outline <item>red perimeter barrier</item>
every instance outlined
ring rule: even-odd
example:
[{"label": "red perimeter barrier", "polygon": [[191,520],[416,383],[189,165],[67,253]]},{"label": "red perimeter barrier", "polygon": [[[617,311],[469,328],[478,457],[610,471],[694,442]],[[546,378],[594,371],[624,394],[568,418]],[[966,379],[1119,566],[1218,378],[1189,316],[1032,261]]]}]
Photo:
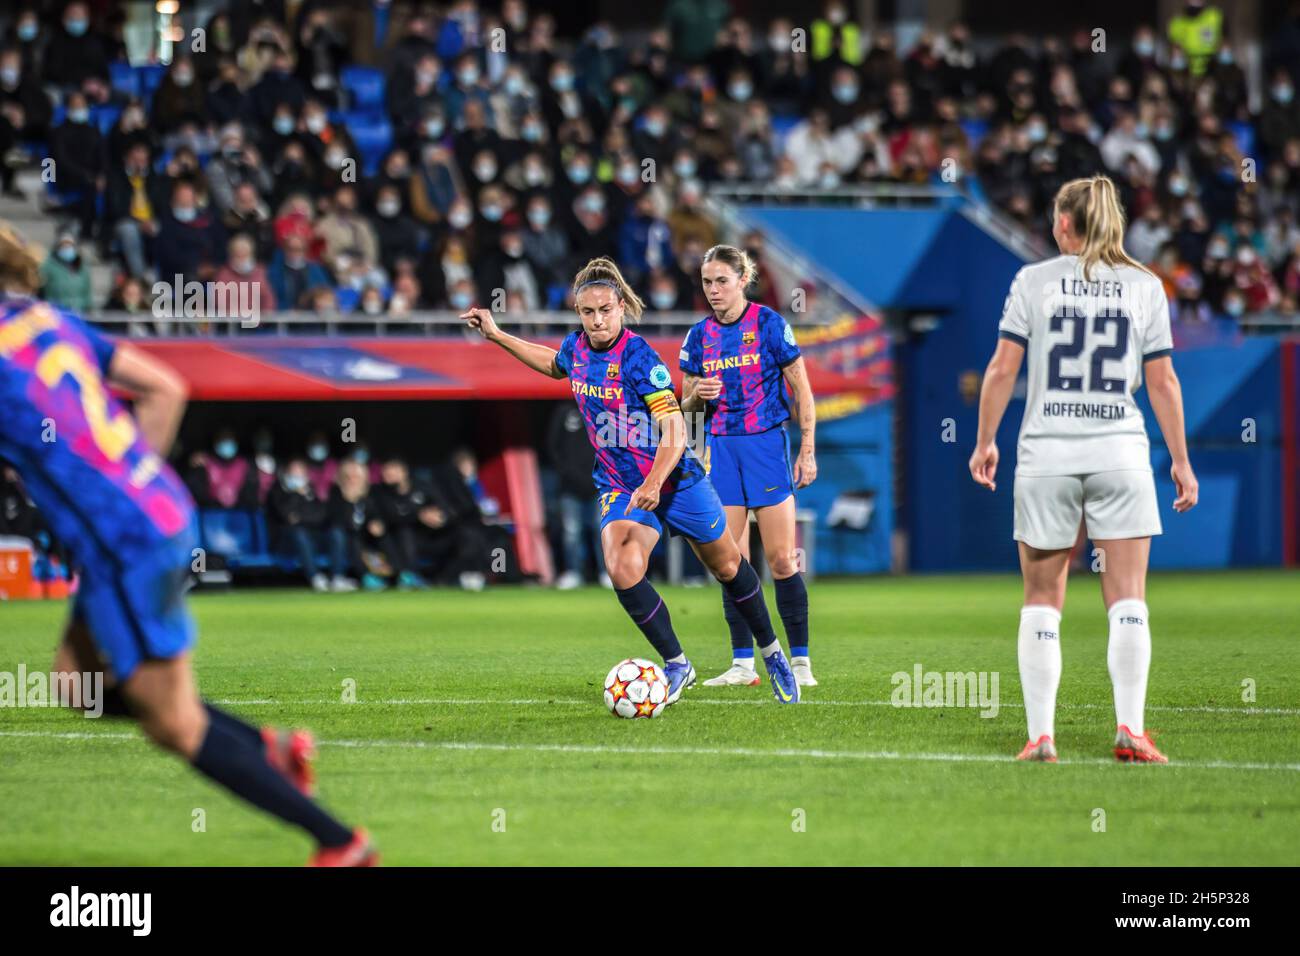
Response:
[{"label": "red perimeter barrier", "polygon": [[[190,384],[192,401],[454,400],[461,399],[564,399],[570,393],[568,382],[551,379],[529,370],[496,345],[456,338],[304,338],[252,337],[224,339],[130,339],[131,344],[152,353],[177,370]],[[812,342],[804,351],[814,392],[823,395],[856,391],[870,401],[892,397],[892,377],[886,337],[873,328],[838,339],[830,348]],[[678,357],[680,339],[650,338],[679,386]],[[558,349],[559,339],[545,340]]]}]

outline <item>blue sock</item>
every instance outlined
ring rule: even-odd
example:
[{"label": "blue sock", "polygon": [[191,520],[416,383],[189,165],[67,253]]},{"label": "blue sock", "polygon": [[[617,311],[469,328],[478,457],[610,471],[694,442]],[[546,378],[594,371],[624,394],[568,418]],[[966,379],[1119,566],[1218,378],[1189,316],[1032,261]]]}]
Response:
[{"label": "blue sock", "polygon": [[729,596],[751,631],[760,650],[769,648],[777,639],[772,627],[758,575],[747,560],[742,557],[735,577],[730,581],[721,582],[724,590]]},{"label": "blue sock", "polygon": [[260,730],[232,715],[214,707],[205,701],[203,705],[208,714],[211,723],[219,723],[229,731],[234,734],[241,737],[249,743],[256,747],[259,753],[265,752],[265,742],[262,737]]},{"label": "blue sock", "polygon": [[251,727],[205,704],[210,714],[219,713],[218,719],[210,719],[208,730],[192,765],[203,774],[250,803],[271,814],[310,833],[322,847],[345,846],[352,838],[351,831],[324,811],[267,762],[259,735],[257,747],[247,737]]},{"label": "blue sock", "polygon": [[776,599],[779,615],[783,623],[792,657],[808,657],[809,634],[808,627],[808,600],[806,587],[801,573],[797,572],[790,577],[776,580],[775,585]]},{"label": "blue sock", "polygon": [[682,654],[682,648],[673,629],[667,606],[647,579],[642,578],[635,586],[625,589],[616,589],[616,593],[622,606],[647,639],[664,660],[668,661]]},{"label": "blue sock", "polygon": [[749,627],[733,600],[729,592],[724,588],[722,592],[722,598],[724,617],[729,628],[733,659],[753,658],[753,638]]}]

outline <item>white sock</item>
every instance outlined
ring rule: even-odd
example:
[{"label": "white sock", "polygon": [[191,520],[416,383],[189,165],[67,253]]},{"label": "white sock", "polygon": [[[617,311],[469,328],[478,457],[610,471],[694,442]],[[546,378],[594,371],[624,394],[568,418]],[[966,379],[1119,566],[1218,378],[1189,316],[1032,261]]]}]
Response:
[{"label": "white sock", "polygon": [[678,664],[686,662],[687,659],[685,654],[682,653],[672,658],[666,660],[667,663],[671,663]]},{"label": "white sock", "polygon": [[739,666],[751,670],[755,670],[755,663],[754,658],[752,656],[744,658],[733,657],[733,666]]},{"label": "white sock", "polygon": [[1022,608],[1018,636],[1018,660],[1030,741],[1036,741],[1043,735],[1054,737],[1054,715],[1061,670],[1060,629],[1061,613],[1053,607],[1042,605],[1027,605]]},{"label": "white sock", "polygon": [[1108,611],[1110,624],[1107,661],[1113,687],[1117,723],[1126,726],[1136,735],[1144,734],[1144,709],[1151,655],[1151,644],[1147,603],[1136,599],[1124,599],[1113,604]]},{"label": "white sock", "polygon": [[769,645],[760,649],[762,656],[766,659],[779,652],[781,648],[778,640],[774,639]]}]

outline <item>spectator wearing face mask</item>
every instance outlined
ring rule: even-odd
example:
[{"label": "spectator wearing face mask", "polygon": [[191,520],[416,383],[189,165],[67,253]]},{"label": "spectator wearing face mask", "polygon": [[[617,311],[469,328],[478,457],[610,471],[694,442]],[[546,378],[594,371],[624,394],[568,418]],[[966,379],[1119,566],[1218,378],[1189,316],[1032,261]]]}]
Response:
[{"label": "spectator wearing face mask", "polygon": [[325,501],[320,498],[309,479],[306,463],[300,459],[292,459],[282,470],[279,480],[270,490],[267,501],[268,516],[274,528],[281,550],[295,557],[299,563],[300,571],[316,592],[329,591],[329,579],[318,567],[318,550],[327,521],[327,507]]},{"label": "spectator wearing face mask", "polygon": [[712,219],[705,214],[701,205],[702,192],[698,182],[688,180],[680,185],[676,205],[668,220],[674,249],[679,255],[684,244],[694,240],[708,249],[717,243],[717,229]]},{"label": "spectator wearing face mask", "polygon": [[268,128],[277,114],[284,110],[296,116],[302,111],[306,101],[306,93],[301,83],[292,73],[292,56],[287,52],[277,52],[273,56],[269,67],[248,92],[248,103],[254,120]]},{"label": "spectator wearing face mask", "polygon": [[224,228],[228,234],[243,233],[253,239],[255,256],[260,263],[268,260],[274,248],[274,241],[270,210],[259,194],[256,185],[246,180],[234,187],[231,205],[223,213],[221,219]]},{"label": "spectator wearing face mask", "polygon": [[324,104],[317,99],[307,100],[301,114],[301,127],[296,136],[304,145],[309,155],[314,157],[335,177],[330,185],[337,185],[347,160],[357,161],[359,154],[354,141],[345,126],[331,123]]},{"label": "spectator wearing face mask", "polygon": [[537,194],[528,201],[525,213],[525,227],[522,233],[525,253],[537,269],[545,286],[564,285],[566,278],[565,270],[570,257],[569,241],[564,231],[554,222],[550,201],[545,195]]},{"label": "spectator wearing face mask", "polygon": [[478,101],[472,101],[466,105],[463,128],[453,136],[452,149],[458,169],[467,187],[474,190],[497,179],[504,147],[500,135],[488,125],[486,108]]},{"label": "spectator wearing face mask", "polygon": [[442,227],[458,193],[457,176],[451,165],[451,153],[444,146],[429,144],[420,148],[420,163],[413,171],[409,179],[408,194],[411,213],[420,224],[432,227]]},{"label": "spectator wearing face mask", "polygon": [[173,185],[170,206],[163,213],[155,247],[158,273],[162,281],[175,282],[178,274],[183,282],[193,280],[206,280],[214,274],[225,253],[225,235],[219,221],[209,209],[200,209],[195,187],[186,181],[178,181]]},{"label": "spectator wearing face mask", "polygon": [[257,507],[260,499],[258,473],[254,463],[248,458],[239,454],[239,444],[234,431],[224,426],[214,435],[209,451],[199,451],[190,456],[184,478],[186,484],[198,505],[205,508],[252,509]]},{"label": "spectator wearing face mask", "polygon": [[370,493],[370,480],[366,466],[350,458],[341,463],[335,483],[331,487],[327,504],[330,542],[330,564],[333,575],[330,582],[330,591],[343,592],[357,590],[356,576],[360,576],[365,590],[381,590],[385,587],[383,580],[368,570],[363,554],[363,544],[377,549],[379,543],[370,537],[367,527],[372,521],[378,520],[378,515]]},{"label": "spectator wearing face mask", "polygon": [[44,83],[65,89],[79,88],[87,78],[96,77],[107,82],[109,74],[107,45],[103,37],[91,27],[88,4],[75,0],[65,7],[59,25],[52,30],[42,58]]},{"label": "spectator wearing face mask", "polygon": [[607,253],[615,238],[604,192],[599,185],[592,184],[578,194],[571,205],[572,229],[570,234],[571,246],[571,255],[573,262],[585,262],[597,256]]},{"label": "spectator wearing face mask", "polygon": [[81,92],[74,92],[66,98],[67,111],[65,121],[52,130],[49,147],[51,158],[57,171],[57,184],[61,194],[69,198],[68,210],[75,214],[82,227],[82,235],[92,236],[96,210],[96,195],[105,185],[105,150],[103,140],[97,128],[90,120],[90,113],[86,98]]},{"label": "spectator wearing face mask", "polygon": [[387,272],[394,273],[398,260],[407,259],[413,260],[419,257],[422,236],[420,228],[404,211],[400,192],[396,185],[384,185],[378,190],[375,205],[374,229],[379,249],[379,261]]},{"label": "spectator wearing face mask", "polygon": [[[242,75],[237,63],[230,56],[222,55],[216,60],[216,74],[206,85],[205,97],[206,114],[215,123],[220,125],[243,120],[245,116],[245,97],[241,85]],[[195,64],[201,64],[204,58],[198,57]],[[199,75],[202,80],[203,72],[200,67]]]},{"label": "spectator wearing face mask", "polygon": [[[1239,293],[1244,301],[1244,310],[1248,312],[1260,312],[1276,308],[1280,301],[1280,293],[1275,280],[1266,263],[1252,245],[1241,244],[1234,255],[1234,265],[1232,281],[1233,289]],[[1224,309],[1232,315],[1229,298],[1225,296]]]},{"label": "spectator wearing face mask", "polygon": [[317,224],[317,234],[324,242],[322,261],[337,277],[347,274],[355,263],[361,263],[368,272],[378,265],[379,247],[374,228],[358,210],[355,186],[345,184],[336,190],[331,210]]},{"label": "spectator wearing face mask", "polygon": [[374,490],[375,517],[367,523],[367,531],[378,540],[401,589],[422,589],[428,587],[428,583],[418,570],[422,554],[427,556],[431,550],[436,550],[439,557],[445,557],[445,543],[455,543],[446,533],[448,517],[443,501],[430,484],[413,480],[405,461],[391,458],[382,465],[382,484]]},{"label": "spectator wearing face mask", "polygon": [[35,70],[24,70],[21,50],[16,47],[0,50],[0,112],[10,117],[17,138],[27,141],[42,141],[47,138],[53,107],[49,96],[40,84],[39,75]]},{"label": "spectator wearing face mask", "polygon": [[197,79],[193,62],[187,54],[176,58],[154,94],[151,111],[151,127],[164,135],[175,131],[186,121],[207,121],[206,106],[206,93]]},{"label": "spectator wearing face mask", "polygon": [[233,203],[235,188],[244,183],[251,183],[260,195],[269,195],[273,187],[271,175],[256,147],[246,142],[241,128],[235,123],[223,129],[220,136],[220,152],[209,161],[205,170],[212,205],[218,216],[224,216]]},{"label": "spectator wearing face mask", "polygon": [[400,131],[404,139],[418,138],[420,131],[415,128],[416,121],[427,112],[436,108],[441,111],[442,100],[440,90],[442,75],[441,63],[434,52],[425,51],[416,61],[411,71],[394,71],[386,90],[386,105],[388,114],[395,130]]},{"label": "spectator wearing face mask", "polygon": [[158,234],[160,213],[167,207],[168,198],[162,177],[152,169],[149,146],[144,143],[134,143],[127,150],[122,162],[110,170],[105,191],[102,234],[116,241],[129,274],[138,278],[147,278],[153,255],[153,237]]},{"label": "spectator wearing face mask", "polygon": [[545,282],[527,256],[522,232],[517,228],[509,228],[501,232],[498,249],[486,258],[479,271],[479,301],[490,302],[499,290],[505,290],[507,296],[515,294],[519,295],[519,304],[524,311],[537,311],[545,305]]},{"label": "spectator wearing face mask", "polygon": [[238,289],[232,300],[242,309],[247,303],[262,320],[269,319],[276,309],[277,304],[266,268],[257,261],[254,241],[249,235],[237,234],[227,244],[227,260],[217,272],[215,282]]},{"label": "spectator wearing face mask", "polygon": [[673,275],[663,269],[657,269],[650,272],[647,283],[649,291],[648,303],[653,311],[673,311],[679,309],[679,292],[676,281]]},{"label": "spectator wearing face mask", "polygon": [[455,59],[450,83],[444,93],[444,103],[449,121],[453,126],[462,121],[465,128],[469,130],[480,123],[471,114],[478,113],[482,125],[495,129],[490,103],[489,90],[483,83],[478,54],[474,52],[465,52]]},{"label": "spectator wearing face mask", "polygon": [[75,233],[68,229],[60,233],[50,254],[41,265],[42,298],[57,306],[82,314],[93,308],[90,271],[83,261]]},{"label": "spectator wearing face mask", "polygon": [[269,428],[261,427],[254,432],[252,441],[253,461],[256,471],[258,503],[264,505],[271,488],[276,482],[279,471],[279,467],[275,452],[275,439]]},{"label": "spectator wearing face mask", "polygon": [[309,436],[305,448],[305,458],[308,477],[318,497],[324,501],[328,496],[329,490],[335,480],[339,466],[339,460],[331,455],[328,437],[322,431],[315,431]]},{"label": "spectator wearing face mask", "polygon": [[619,240],[619,262],[633,284],[640,285],[649,272],[666,267],[673,260],[672,237],[669,226],[658,213],[655,198],[651,193],[645,193],[637,199],[632,215],[627,216],[620,227]]},{"label": "spectator wearing face mask", "polygon": [[1272,72],[1266,95],[1265,104],[1259,116],[1259,132],[1260,140],[1272,156],[1280,156],[1288,140],[1300,139],[1300,101],[1296,97],[1292,74],[1282,67]]},{"label": "spectator wearing face mask", "polygon": [[543,152],[539,150],[530,149],[518,160],[507,167],[502,177],[504,183],[519,194],[525,206],[534,196],[547,193],[552,188],[554,181],[554,174]]},{"label": "spectator wearing face mask", "polygon": [[307,253],[308,243],[303,234],[295,233],[286,237],[281,246],[273,255],[267,273],[273,295],[280,308],[290,310],[301,308],[304,300],[313,290],[328,286],[331,282],[328,272],[319,264],[309,260]]},{"label": "spectator wearing face mask", "polygon": [[474,275],[467,244],[464,238],[453,234],[445,237],[442,242],[430,248],[418,266],[424,308],[443,309],[456,306],[451,299],[452,292],[463,282],[468,283],[469,290],[465,307],[471,306],[476,295],[474,284]]}]

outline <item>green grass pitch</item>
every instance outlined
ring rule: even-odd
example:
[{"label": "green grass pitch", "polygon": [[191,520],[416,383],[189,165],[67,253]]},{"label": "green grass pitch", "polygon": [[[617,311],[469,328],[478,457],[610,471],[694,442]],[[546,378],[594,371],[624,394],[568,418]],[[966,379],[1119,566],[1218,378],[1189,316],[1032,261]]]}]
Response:
[{"label": "green grass pitch", "polygon": [[[649,651],[610,593],[597,589],[560,593],[531,589],[337,596],[285,591],[237,591],[192,599],[201,633],[195,662],[203,694],[253,722],[311,727],[320,739],[319,784],[326,805],[373,832],[389,864],[797,864],[1294,865],[1300,853],[1300,577],[1278,571],[1152,576],[1149,588],[1154,650],[1147,722],[1173,763],[1167,766],[1119,766],[1109,757],[1114,725],[1106,663],[1106,621],[1094,577],[1075,576],[1062,625],[1064,668],[1057,725],[1060,765],[1024,765],[1010,760],[1026,739],[1014,646],[1021,585],[1011,576],[887,578],[815,582],[810,586],[817,686],[799,707],[780,707],[766,688],[693,688],[659,720],[625,721],[608,715],[601,700],[602,677],[617,660]],[[245,807],[144,742],[128,724],[46,709],[5,709],[0,720],[0,864],[297,865],[309,854],[308,839]],[[992,718],[971,707],[891,707],[892,674],[925,671],[999,672],[1000,711]],[[704,679],[725,667],[730,657],[716,588],[663,590],[684,644]],[[0,671],[48,667],[64,607],[50,602],[0,606]],[[342,702],[353,681],[357,702]]]}]

